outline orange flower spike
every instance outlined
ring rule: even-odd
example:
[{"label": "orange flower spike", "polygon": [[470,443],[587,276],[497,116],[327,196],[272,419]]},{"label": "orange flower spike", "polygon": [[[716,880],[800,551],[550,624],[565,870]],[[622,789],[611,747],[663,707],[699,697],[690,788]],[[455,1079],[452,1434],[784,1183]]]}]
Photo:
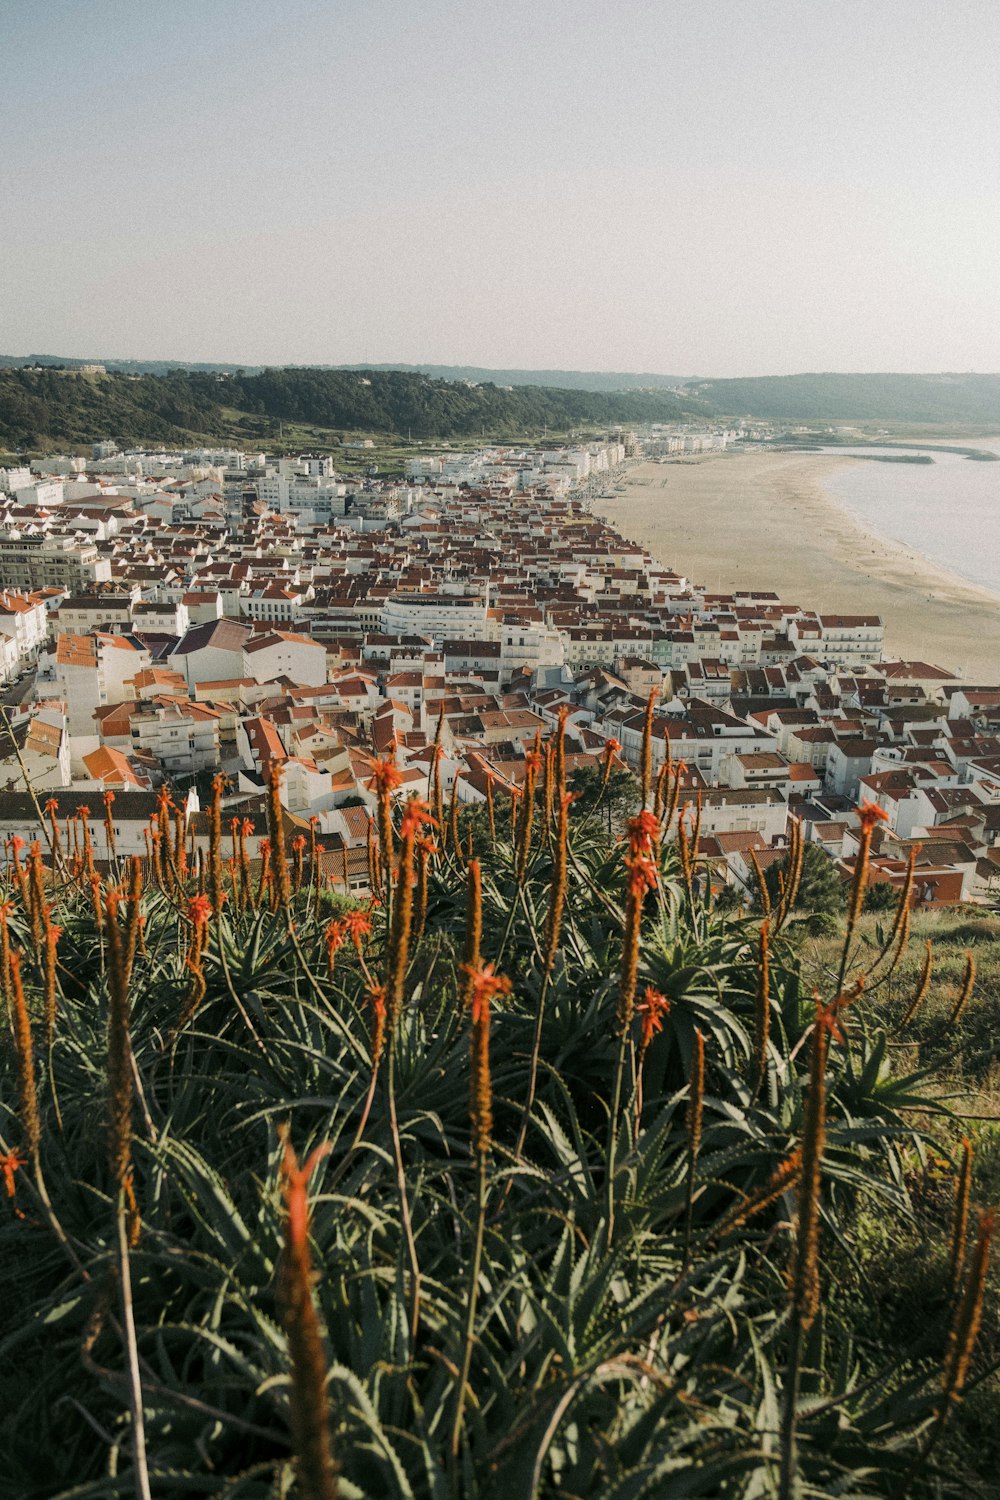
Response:
[{"label": "orange flower spike", "polygon": [[426,800],[414,796],[407,801],[400,825],[400,835],[403,840],[411,838],[415,841],[422,836],[425,825],[435,829],[438,825]]},{"label": "orange flower spike", "polygon": [[402,784],[403,779],[402,774],[393,759],[386,757],[376,761],[372,775],[367,784],[368,788],[380,795],[388,795]]},{"label": "orange flower spike", "polygon": [[41,1121],[38,1108],[32,1030],[21,978],[21,954],[18,949],[10,952],[11,1000],[10,1005],[18,1086],[19,1114],[28,1155],[37,1160],[41,1136]]},{"label": "orange flower spike", "polygon": [[662,1030],[663,1023],[670,1010],[670,1002],[666,996],[652,986],[646,986],[644,993],[644,997],[636,1009],[641,1019],[640,1058],[645,1054],[654,1036]]},{"label": "orange flower spike", "polygon": [[346,926],[343,919],[333,919],[326,928],[325,937],[329,971],[332,977],[335,969],[336,955],[344,943],[346,936]]},{"label": "orange flower spike", "polygon": [[187,906],[187,916],[195,927],[200,927],[207,923],[213,914],[213,904],[210,898],[204,895],[197,895],[189,899]]},{"label": "orange flower spike", "polygon": [[371,1050],[372,1069],[377,1067],[384,1049],[387,1017],[387,998],[385,986],[377,985],[368,990],[372,1009]]},{"label": "orange flower spike", "polygon": [[879,805],[866,800],[862,802],[856,810],[856,815],[863,831],[871,834],[880,822],[889,822],[889,816]]},{"label": "orange flower spike", "polygon": [[629,820],[628,826],[630,849],[630,854],[649,856],[654,852],[660,831],[659,821],[653,812],[644,808],[638,815]]},{"label": "orange flower spike", "polygon": [[13,1150],[0,1156],[0,1171],[3,1177],[6,1194],[9,1199],[13,1199],[16,1194],[15,1173],[26,1165],[26,1159],[19,1151]]},{"label": "orange flower spike", "polygon": [[43,1008],[47,1046],[51,1046],[56,1026],[57,998],[57,945],[63,931],[62,927],[49,922],[45,935],[46,944],[44,960],[44,987]]},{"label": "orange flower spike", "polygon": [[329,1411],[326,1390],[327,1364],[312,1291],[313,1269],[308,1240],[309,1227],[308,1180],[316,1164],[330,1148],[325,1144],[316,1149],[300,1168],[285,1131],[281,1178],[286,1211],[284,1252],[281,1258],[278,1280],[278,1304],[288,1344],[290,1368],[289,1412],[299,1489],[312,1500],[336,1500],[337,1486],[329,1436]]},{"label": "orange flower spike", "polygon": [[370,936],[372,927],[371,918],[368,913],[355,909],[348,913],[341,919],[345,932],[351,939],[359,956],[361,953],[361,947],[362,939]]},{"label": "orange flower spike", "polygon": [[317,1147],[300,1167],[293,1149],[286,1137],[284,1158],[281,1166],[283,1192],[285,1200],[287,1216],[286,1227],[289,1248],[300,1250],[306,1246],[309,1222],[307,1186],[315,1166],[328,1154],[331,1148],[328,1142]]},{"label": "orange flower spike", "polygon": [[655,864],[644,854],[625,855],[625,863],[629,872],[629,890],[634,898],[639,899],[644,896],[647,889],[655,889],[657,884],[657,872]]},{"label": "orange flower spike", "polygon": [[494,996],[499,995],[507,996],[512,990],[512,982],[509,977],[495,974],[495,965],[491,962],[481,966],[466,966],[470,981],[470,1007],[474,1024],[478,1024],[482,1018],[483,1006],[487,1011]]}]

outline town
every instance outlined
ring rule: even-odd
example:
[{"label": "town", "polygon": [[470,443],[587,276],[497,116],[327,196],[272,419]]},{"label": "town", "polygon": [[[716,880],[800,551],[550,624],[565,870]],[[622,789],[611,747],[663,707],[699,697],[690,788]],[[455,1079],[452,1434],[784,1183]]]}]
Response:
[{"label": "town", "polygon": [[886,621],[875,615],[830,615],[767,592],[713,593],[625,539],[590,512],[637,462],[723,447],[739,433],[651,430],[560,446],[494,447],[413,457],[396,477],[339,473],[325,454],[276,458],[232,449],[120,453],[112,440],[95,441],[90,458],[53,455],[0,471],[0,832],[6,851],[39,837],[43,809],[68,827],[86,818],[96,860],[146,853],[162,785],[180,805],[192,857],[209,847],[206,801],[217,773],[224,777],[223,827],[242,825],[252,860],[267,834],[266,791],[277,763],[288,840],[308,838],[316,879],[357,898],[370,895],[375,763],[390,757],[400,774],[394,796],[427,795],[435,777],[448,804],[505,808],[519,795],[532,747],[564,720],[569,775],[619,762],[638,770],[651,695],[653,768],[682,767],[673,821],[697,817],[699,875],[715,891],[748,902],[767,866],[785,859],[793,820],[850,881],[860,833],[850,811],[866,799],[887,815],[874,836],[870,881],[901,888],[913,863],[913,904],[992,903],[1000,886],[1000,685],[966,683],[943,663],[886,659]]}]

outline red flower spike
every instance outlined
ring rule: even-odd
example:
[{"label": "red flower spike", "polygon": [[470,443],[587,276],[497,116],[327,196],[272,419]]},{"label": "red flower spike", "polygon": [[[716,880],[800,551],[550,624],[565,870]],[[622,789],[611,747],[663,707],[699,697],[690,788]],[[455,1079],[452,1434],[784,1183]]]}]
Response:
[{"label": "red flower spike", "polygon": [[625,855],[625,863],[629,871],[629,888],[633,897],[640,898],[644,896],[647,889],[655,889],[657,882],[657,872],[655,864],[644,854]]},{"label": "red flower spike", "polygon": [[652,986],[646,986],[643,1000],[637,1007],[642,1023],[640,1046],[642,1053],[647,1049],[654,1035],[662,1030],[663,1022],[670,1009],[670,1003],[666,996]]},{"label": "red flower spike", "polygon": [[384,1022],[387,1013],[386,1000],[386,990],[384,985],[376,985],[369,990],[369,998],[371,1003],[373,1014],[377,1021]]},{"label": "red flower spike", "polygon": [[367,784],[368,788],[380,795],[388,795],[402,784],[402,774],[392,759],[386,757],[375,762],[375,767],[371,777]]},{"label": "red flower spike", "polygon": [[470,1005],[473,1021],[478,1024],[482,1017],[483,1008],[488,1006],[494,995],[506,995],[511,992],[512,982],[508,977],[495,974],[494,963],[479,966],[467,965],[462,966],[471,981]]},{"label": "red flower spike", "polygon": [[197,927],[207,923],[212,915],[213,907],[211,899],[204,895],[198,895],[189,899],[187,906],[187,914],[190,921]]},{"label": "red flower spike", "polygon": [[26,1158],[15,1150],[0,1156],[0,1171],[3,1177],[7,1197],[13,1199],[16,1193],[15,1175],[18,1170],[26,1165]]},{"label": "red flower spike", "polygon": [[345,933],[350,936],[356,948],[360,952],[361,941],[363,937],[369,936],[371,932],[371,918],[367,912],[356,909],[348,913],[341,920],[343,924]]},{"label": "red flower spike", "polygon": [[629,820],[628,826],[630,845],[631,855],[650,855],[660,832],[659,822],[654,813],[644,808],[638,815]]},{"label": "red flower spike", "polygon": [[307,1195],[307,1184],[315,1167],[330,1151],[330,1144],[326,1142],[317,1147],[300,1167],[297,1162],[294,1151],[286,1137],[284,1158],[281,1168],[282,1184],[287,1212],[287,1228],[289,1245],[300,1249],[306,1245],[309,1217]]},{"label": "red flower spike", "polygon": [[422,835],[424,825],[434,828],[438,825],[430,810],[429,805],[425,800],[418,797],[411,797],[406,804],[400,826],[400,835],[402,839],[411,838],[415,840]]},{"label": "red flower spike", "polygon": [[863,831],[870,833],[881,822],[889,822],[889,815],[877,804],[866,800],[862,802],[856,810],[856,815]]}]

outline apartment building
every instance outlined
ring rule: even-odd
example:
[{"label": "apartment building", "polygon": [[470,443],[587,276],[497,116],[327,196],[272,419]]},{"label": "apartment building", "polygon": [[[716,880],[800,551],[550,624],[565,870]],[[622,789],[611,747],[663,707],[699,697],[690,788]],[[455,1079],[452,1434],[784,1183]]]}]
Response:
[{"label": "apartment building", "polygon": [[76,541],[70,537],[16,536],[7,531],[0,531],[0,577],[5,587],[27,592],[49,586],[64,588],[72,594],[79,594],[111,580],[111,560],[101,555],[95,545]]}]

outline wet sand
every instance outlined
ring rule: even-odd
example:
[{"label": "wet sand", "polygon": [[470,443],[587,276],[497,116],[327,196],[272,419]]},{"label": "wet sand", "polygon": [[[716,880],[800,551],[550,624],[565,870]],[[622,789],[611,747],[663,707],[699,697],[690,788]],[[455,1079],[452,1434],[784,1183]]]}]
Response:
[{"label": "wet sand", "polygon": [[594,501],[594,511],[626,537],[646,547],[659,561],[713,592],[755,588],[776,591],[784,601],[828,613],[878,613],[886,623],[885,657],[927,661],[962,673],[970,683],[1000,682],[1000,597],[941,568],[917,552],[872,535],[822,488],[820,477],[852,459],[831,455],[750,451],[707,456],[701,460],[644,464],[629,471],[625,493]]}]

